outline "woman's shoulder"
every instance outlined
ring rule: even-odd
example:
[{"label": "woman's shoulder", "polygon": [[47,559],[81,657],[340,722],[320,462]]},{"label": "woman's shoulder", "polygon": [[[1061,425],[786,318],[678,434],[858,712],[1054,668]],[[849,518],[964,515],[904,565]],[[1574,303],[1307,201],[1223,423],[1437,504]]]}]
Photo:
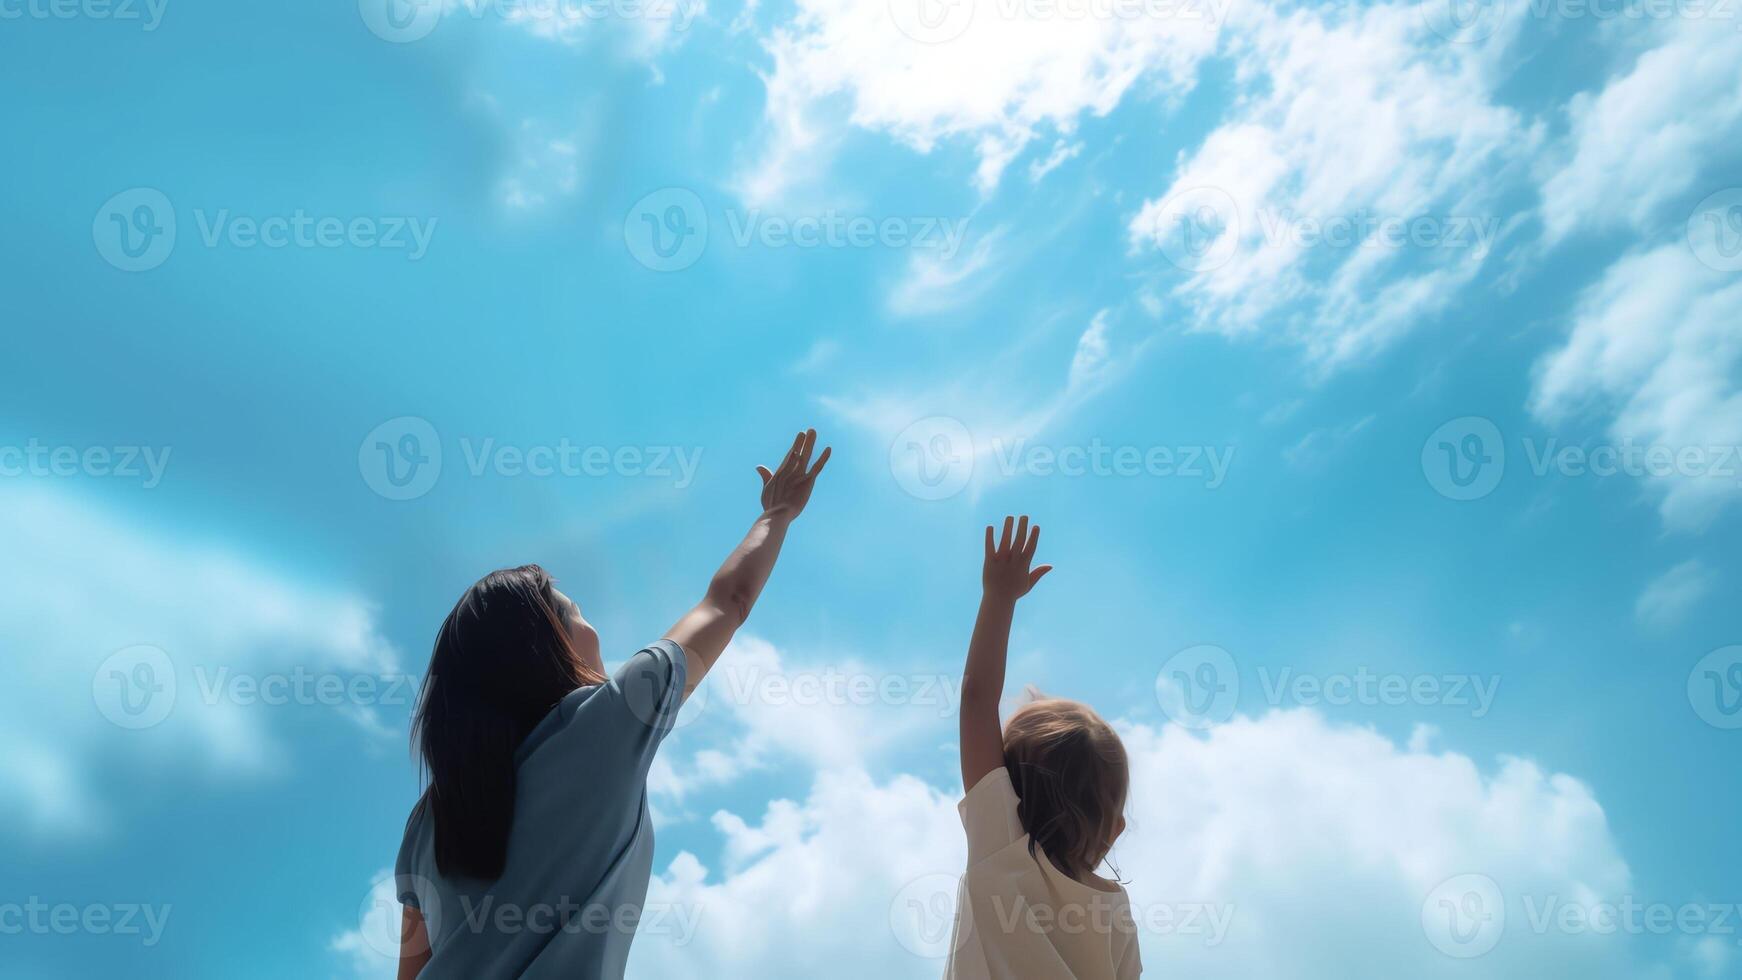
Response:
[{"label": "woman's shoulder", "polygon": [[685,655],[681,647],[673,641],[661,639],[640,649],[600,684],[582,686],[568,693],[526,737],[517,754],[517,763],[524,761],[562,732],[577,728],[589,729],[592,737],[621,728],[634,731],[637,727],[621,725],[625,712],[645,728],[662,732],[670,729],[677,708],[681,705],[686,675]]},{"label": "woman's shoulder", "polygon": [[626,693],[633,693],[637,690],[662,691],[675,684],[680,687],[686,680],[687,666],[685,652],[679,644],[667,638],[662,638],[643,647],[625,661],[612,677],[610,682]]},{"label": "woman's shoulder", "polygon": [[423,857],[430,852],[431,820],[428,791],[413,806],[407,819],[400,846],[395,862],[396,891],[401,901],[417,906],[416,883],[426,877],[427,868]]}]

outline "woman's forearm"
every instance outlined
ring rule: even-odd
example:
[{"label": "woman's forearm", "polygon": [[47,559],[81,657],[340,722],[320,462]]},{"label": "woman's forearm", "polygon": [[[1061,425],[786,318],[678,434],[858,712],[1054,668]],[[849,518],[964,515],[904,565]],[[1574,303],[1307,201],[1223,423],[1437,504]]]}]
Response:
[{"label": "woman's forearm", "polygon": [[724,561],[710,582],[706,597],[740,625],[745,621],[767,582],[779,555],[792,519],[789,510],[767,510],[757,519],[741,542]]}]

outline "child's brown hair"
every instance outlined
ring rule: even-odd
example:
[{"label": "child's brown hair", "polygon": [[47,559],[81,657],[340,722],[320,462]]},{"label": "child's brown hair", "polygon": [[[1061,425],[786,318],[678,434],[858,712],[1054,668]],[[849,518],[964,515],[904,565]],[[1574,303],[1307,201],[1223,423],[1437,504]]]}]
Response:
[{"label": "child's brown hair", "polygon": [[1019,801],[1018,817],[1031,839],[1029,848],[1042,850],[1058,870],[1079,881],[1090,876],[1106,855],[1119,832],[1129,784],[1127,753],[1116,733],[1092,708],[1075,701],[1038,697],[1013,714],[1004,731],[1004,761]]}]

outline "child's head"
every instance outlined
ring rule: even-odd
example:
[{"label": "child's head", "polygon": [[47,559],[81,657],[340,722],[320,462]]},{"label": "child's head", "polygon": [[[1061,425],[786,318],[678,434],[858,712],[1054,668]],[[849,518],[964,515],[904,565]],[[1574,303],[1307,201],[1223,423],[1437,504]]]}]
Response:
[{"label": "child's head", "polygon": [[1123,815],[1129,780],[1127,756],[1119,737],[1097,713],[1082,703],[1062,699],[1038,698],[1015,712],[1004,731],[1004,760],[1019,800],[1018,815],[1034,846],[1038,846],[1061,872],[1079,880],[1093,873],[1125,826]]}]

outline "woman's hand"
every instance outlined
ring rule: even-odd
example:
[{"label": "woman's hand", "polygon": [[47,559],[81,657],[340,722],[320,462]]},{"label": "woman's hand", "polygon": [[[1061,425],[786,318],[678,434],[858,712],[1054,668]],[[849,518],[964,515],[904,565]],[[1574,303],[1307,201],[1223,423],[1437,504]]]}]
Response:
[{"label": "woman's hand", "polygon": [[791,449],[774,471],[760,465],[756,468],[763,481],[761,500],[765,513],[789,520],[798,516],[807,504],[817,475],[822,471],[831,453],[831,448],[825,447],[812,468],[810,462],[816,439],[815,429],[807,429],[796,437]]},{"label": "woman's hand", "polygon": [[988,598],[1001,598],[1012,602],[1026,595],[1041,578],[1053,569],[1050,564],[1031,568],[1040,530],[1037,524],[1030,528],[1028,515],[1019,519],[1009,516],[1005,518],[1001,540],[994,544],[994,527],[987,525],[985,533],[985,556],[983,572],[983,591]]}]

